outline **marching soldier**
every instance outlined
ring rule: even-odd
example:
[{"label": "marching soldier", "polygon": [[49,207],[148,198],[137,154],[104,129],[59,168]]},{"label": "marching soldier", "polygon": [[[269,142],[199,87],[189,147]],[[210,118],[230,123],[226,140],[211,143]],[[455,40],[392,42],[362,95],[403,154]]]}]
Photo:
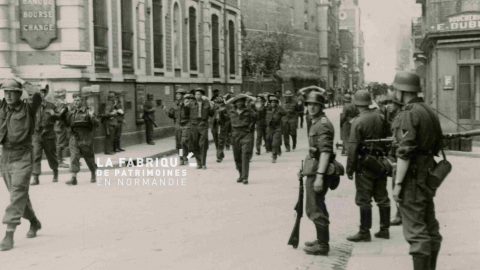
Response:
[{"label": "marching soldier", "polygon": [[304,250],[307,254],[318,255],[328,255],[329,251],[329,216],[325,202],[325,197],[328,190],[328,183],[324,180],[324,176],[333,153],[334,127],[323,111],[326,101],[324,92],[312,91],[307,95],[306,103],[309,113],[312,117],[312,125],[309,134],[309,154],[318,161],[318,172],[312,176],[307,176],[305,187],[306,189],[306,212],[309,219],[313,221],[316,231],[317,239],[310,242],[306,242]]},{"label": "marching soldier", "polygon": [[190,103],[189,108],[190,106],[189,116],[190,114],[190,123],[191,135],[190,140],[191,144],[189,148],[191,149],[195,156],[197,161],[197,169],[207,169],[206,164],[206,159],[208,148],[208,124],[209,119],[213,114],[213,110],[211,105],[206,96],[204,96],[205,92],[203,89],[199,88],[195,90],[195,101]]},{"label": "marching soldier", "polygon": [[41,173],[42,152],[45,152],[49,166],[53,172],[53,182],[58,182],[58,162],[56,150],[56,135],[54,129],[55,121],[59,118],[55,113],[56,106],[52,102],[45,100],[49,92],[49,88],[48,84],[43,84],[40,89],[40,93],[42,98],[42,102],[36,113],[35,120],[35,127],[33,135],[33,172],[32,170],[33,177],[31,185],[39,185],[39,176]]},{"label": "marching soldier", "polygon": [[30,228],[27,234],[27,238],[32,238],[36,237],[37,231],[41,229],[41,224],[34,212],[29,196],[29,182],[32,171],[32,162],[33,158],[32,145],[32,136],[34,132],[34,121],[36,113],[42,102],[42,96],[38,93],[34,93],[32,97],[31,103],[21,101],[23,88],[21,83],[15,79],[6,79],[1,82],[0,89],[4,91],[4,98],[0,104],[0,140],[3,150],[0,161],[2,175],[10,196],[9,204],[6,209],[3,219],[3,223],[7,225],[6,233],[0,245],[0,250],[4,251],[12,249],[14,245],[14,233],[22,217],[30,221]]},{"label": "marching soldier", "polygon": [[155,143],[153,140],[153,136],[154,126],[156,126],[155,119],[155,108],[153,104],[153,94],[147,94],[147,99],[144,104],[143,107],[143,117],[145,125],[146,133],[146,143],[150,145],[154,145]]},{"label": "marching soldier", "polygon": [[105,144],[104,142],[105,151],[104,149],[106,155],[114,155],[114,142],[115,130],[118,126],[118,122],[116,118],[117,116],[117,111],[115,108],[115,94],[111,91],[108,95],[107,101],[103,108],[101,117],[104,126],[105,136]]},{"label": "marching soldier", "polygon": [[437,257],[441,246],[442,238],[439,232],[439,224],[435,216],[435,207],[433,198],[435,191],[431,189],[427,182],[428,172],[434,168],[435,164],[434,156],[438,154],[441,149],[442,141],[442,130],[438,118],[429,106],[425,104],[422,98],[418,97],[416,93],[421,92],[420,79],[416,74],[408,72],[398,72],[395,77],[393,85],[396,98],[405,105],[398,116],[398,122],[393,126],[394,134],[398,144],[397,154],[397,165],[393,197],[398,202],[402,217],[404,237],[410,245],[410,254],[413,260],[414,270],[436,270]]},{"label": "marching soldier", "polygon": [[297,99],[297,113],[299,120],[298,119],[299,127],[299,128],[303,129],[304,119],[305,110],[304,97],[301,95],[299,95]]},{"label": "marching soldier", "polygon": [[221,96],[217,96],[215,100],[214,112],[212,124],[212,130],[211,130],[216,148],[217,152],[217,161],[218,163],[222,162],[225,156],[224,152],[225,144],[227,133],[228,126],[227,125],[229,122],[229,117],[225,102]]},{"label": "marching soldier", "polygon": [[114,152],[120,152],[125,151],[125,150],[121,148],[121,138],[123,130],[124,116],[124,107],[122,103],[121,94],[119,93],[115,93],[115,97],[114,108],[116,110],[117,114],[116,116],[117,124],[115,128],[114,135],[114,140],[113,144]]},{"label": "marching soldier", "polygon": [[347,174],[349,179],[353,179],[355,173],[356,196],[355,200],[360,209],[360,229],[358,233],[346,239],[355,242],[365,241],[366,242],[371,241],[370,231],[372,220],[371,199],[374,198],[379,208],[380,216],[380,231],[375,233],[375,237],[380,238],[389,239],[390,213],[390,202],[386,187],[387,179],[386,175],[379,174],[380,169],[377,165],[380,157],[375,149],[365,147],[364,141],[368,139],[379,139],[385,137],[385,126],[383,117],[374,110],[370,110],[368,106],[372,104],[370,93],[366,90],[360,90],[355,93],[354,102],[359,111],[359,116],[353,121],[350,136],[348,142]]},{"label": "marching soldier", "polygon": [[[289,90],[284,93],[285,104],[282,106],[285,112],[285,116],[282,119],[282,127],[284,143],[286,150],[286,152],[290,152],[291,149],[295,151],[297,140],[297,136],[298,114],[298,106],[293,98],[293,93]],[[290,136],[292,139],[292,145],[290,145]]]},{"label": "marching soldier", "polygon": [[[61,117],[55,121],[54,129],[56,136],[56,145],[57,157],[59,165],[57,166],[64,168],[69,168],[69,165],[64,162],[64,158],[65,154],[68,150],[69,136],[67,127],[64,119],[65,118]],[[55,113],[58,115],[63,115],[68,111],[68,107],[65,100],[66,96],[66,89],[60,89],[55,92]]]},{"label": "marching soldier", "polygon": [[[231,141],[231,126],[230,119],[227,119],[227,121],[225,124],[226,130],[225,149],[227,151],[231,150],[230,149]],[[232,96],[230,93],[228,93],[223,96],[223,100],[225,101],[229,100]],[[227,104],[226,105],[227,110],[231,109],[231,106]]]},{"label": "marching soldier", "polygon": [[351,127],[351,123],[354,118],[358,116],[359,112],[355,105],[351,103],[351,95],[349,94],[345,94],[344,99],[344,103],[343,110],[340,116],[341,137],[343,144],[341,155],[346,155],[346,152],[347,144],[350,134]]},{"label": "marching soldier", "polygon": [[71,163],[70,170],[72,174],[71,180],[66,182],[67,185],[77,185],[77,174],[80,170],[80,157],[83,157],[91,173],[91,183],[96,183],[96,172],[97,166],[95,162],[94,149],[94,129],[99,123],[93,109],[88,107],[85,100],[89,94],[88,90],[83,89],[81,93],[74,93],[73,97],[74,101],[72,110],[67,113],[66,118],[66,124],[70,127],[71,133],[69,144],[71,159]]},{"label": "marching soldier", "polygon": [[[267,110],[265,102],[265,97],[260,95],[258,95],[256,100],[255,103],[255,110],[257,119],[256,120],[256,155],[260,155],[261,153],[262,139],[266,146],[267,145],[266,140],[266,114]],[[266,150],[269,151],[269,149]]]},{"label": "marching soldier", "polygon": [[268,144],[271,144],[272,154],[272,163],[276,163],[278,155],[281,155],[282,133],[282,119],[285,115],[285,111],[279,106],[279,99],[273,95],[269,97],[270,106],[266,113],[267,135],[267,140]]},{"label": "marching soldier", "polygon": [[249,166],[251,155],[253,140],[252,132],[254,132],[255,122],[255,112],[246,106],[246,99],[252,99],[249,95],[240,94],[228,101],[229,104],[234,104],[234,108],[229,113],[229,118],[231,119],[232,133],[232,141],[233,151],[236,168],[239,173],[239,177],[236,182],[238,183],[248,184],[249,170]]},{"label": "marching soldier", "polygon": [[186,153],[184,148],[183,148],[182,141],[183,132],[185,127],[188,123],[188,119],[186,118],[183,98],[186,93],[185,89],[178,89],[176,92],[176,99],[174,108],[170,108],[168,112],[168,117],[174,120],[175,126],[175,139],[177,152],[180,154],[180,149],[183,149],[181,154],[180,159],[180,165],[184,165],[188,160],[187,159],[188,152]]}]

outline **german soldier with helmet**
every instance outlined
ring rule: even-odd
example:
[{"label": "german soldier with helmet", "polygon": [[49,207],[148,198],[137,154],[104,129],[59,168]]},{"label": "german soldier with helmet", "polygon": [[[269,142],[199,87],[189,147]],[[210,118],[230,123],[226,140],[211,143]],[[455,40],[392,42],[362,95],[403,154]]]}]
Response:
[{"label": "german soldier with helmet", "polygon": [[[297,142],[297,136],[298,114],[298,106],[294,98],[292,91],[288,90],[284,94],[285,102],[282,106],[285,112],[285,116],[282,119],[282,127],[284,143],[286,150],[286,152],[290,152],[291,150],[295,150]],[[290,136],[292,141],[292,144],[290,144]]]},{"label": "german soldier with helmet", "polygon": [[278,97],[274,95],[271,95],[268,97],[270,105],[267,111],[266,115],[267,135],[267,140],[270,148],[271,144],[272,156],[272,163],[276,163],[278,156],[281,155],[282,133],[282,119],[285,115],[285,111],[279,105],[279,101]]}]

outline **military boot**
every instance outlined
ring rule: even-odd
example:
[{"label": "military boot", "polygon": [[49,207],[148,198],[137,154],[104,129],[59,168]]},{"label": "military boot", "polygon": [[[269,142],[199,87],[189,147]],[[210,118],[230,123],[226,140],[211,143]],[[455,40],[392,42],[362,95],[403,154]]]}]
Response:
[{"label": "military boot", "polygon": [[360,229],[358,233],[347,238],[348,241],[357,242],[370,242],[371,240],[370,230],[371,226],[372,215],[371,208],[360,208]]},{"label": "military boot", "polygon": [[0,244],[0,251],[5,251],[10,250],[13,248],[14,242],[13,235],[14,237],[14,231],[7,231],[5,235],[5,236]]},{"label": "military boot", "polygon": [[412,256],[413,260],[413,266],[414,266],[413,270],[430,270],[430,256],[414,256],[416,255]]},{"label": "military boot", "polygon": [[35,238],[37,235],[37,231],[41,229],[41,225],[40,221],[36,218],[35,219],[30,221],[30,228],[28,232],[27,233],[26,237],[29,238]]},{"label": "military boot", "polygon": [[56,183],[57,181],[58,183],[58,170],[53,170],[53,178],[52,182]]},{"label": "military boot", "polygon": [[402,224],[402,221],[399,209],[397,208],[396,216],[395,217],[390,223],[391,226],[398,226]]},{"label": "military boot", "polygon": [[435,250],[437,251],[433,251],[431,252],[430,261],[430,270],[436,270],[437,261],[439,252],[439,250]]},{"label": "military boot", "polygon": [[30,184],[31,185],[39,185],[39,175],[33,175],[33,178]]},{"label": "military boot", "polygon": [[317,241],[309,242],[310,245],[305,247],[304,250],[307,254],[314,255],[320,255],[327,256],[329,252],[329,228],[316,225],[317,237]]},{"label": "military boot", "polygon": [[67,185],[77,185],[77,178],[74,176],[72,176],[71,180],[66,182]]},{"label": "military boot", "polygon": [[390,221],[390,207],[381,207],[379,208],[380,220],[380,231],[379,231],[373,235],[377,238],[389,239],[390,237],[389,233]]},{"label": "military boot", "polygon": [[97,182],[96,181],[96,172],[91,172],[91,178],[90,182],[93,183]]}]

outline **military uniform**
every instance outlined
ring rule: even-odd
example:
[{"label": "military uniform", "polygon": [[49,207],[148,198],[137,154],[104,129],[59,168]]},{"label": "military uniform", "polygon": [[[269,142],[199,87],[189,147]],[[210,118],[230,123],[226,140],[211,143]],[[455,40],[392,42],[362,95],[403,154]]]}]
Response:
[{"label": "military uniform", "polygon": [[210,105],[209,101],[203,100],[199,101],[195,100],[189,104],[189,113],[190,119],[189,123],[190,127],[190,141],[189,148],[194,154],[196,158],[197,162],[197,168],[202,168],[206,169],[206,159],[208,148],[208,135],[209,117],[213,115],[213,111]]},{"label": "military uniform", "polygon": [[[39,93],[33,94],[31,103],[20,101],[16,104],[9,105],[4,98],[0,103],[0,143],[3,149],[0,161],[1,172],[10,195],[10,199],[3,218],[3,223],[7,225],[7,232],[0,246],[1,251],[13,248],[13,234],[22,217],[26,219],[30,220],[31,226],[27,237],[36,237],[36,231],[40,229],[41,225],[36,216],[29,197],[29,182],[33,168],[32,136],[34,132],[34,126],[35,116],[39,107],[41,106],[42,99]],[[2,82],[1,89],[7,91],[21,91],[21,84],[12,79],[7,79]]]},{"label": "military uniform", "polygon": [[248,108],[245,108],[241,111],[239,111],[235,108],[229,111],[229,117],[231,122],[232,130],[232,141],[233,151],[236,168],[240,175],[237,182],[243,182],[244,184],[248,184],[249,170],[249,166],[250,160],[252,153],[253,138],[252,133],[254,132],[255,120],[256,116],[254,111]]},{"label": "military uniform", "polygon": [[[255,109],[256,113],[256,152],[258,155],[261,153],[262,139],[265,144],[267,147],[266,130],[266,122],[267,108],[266,106],[262,106],[260,107]],[[267,148],[266,147],[266,152],[271,151],[271,149]]]},{"label": "military uniform", "polygon": [[365,161],[369,158],[377,159],[379,158],[374,151],[369,151],[364,147],[363,142],[369,139],[379,139],[385,137],[384,125],[384,121],[383,117],[373,110],[367,110],[360,113],[358,117],[353,120],[350,136],[348,142],[347,174],[350,176],[355,173],[355,178],[356,194],[355,201],[360,209],[360,230],[358,234],[347,239],[351,241],[370,241],[370,230],[372,221],[371,204],[372,196],[379,207],[380,215],[380,232],[376,234],[376,237],[387,238],[390,221],[390,202],[386,186],[387,182],[386,175],[380,175],[365,168]]},{"label": "military uniform", "polygon": [[117,124],[114,129],[114,133],[113,146],[115,152],[120,152],[125,150],[121,148],[121,139],[123,130],[124,118],[125,116],[124,111],[124,107],[122,103],[121,98],[119,93],[115,93],[115,98],[114,109],[115,109],[117,113],[115,117]]},{"label": "military uniform", "polygon": [[[282,130],[285,148],[288,153],[291,149],[295,150],[297,142],[297,130],[298,120],[298,106],[294,100],[289,101],[291,102],[286,102],[283,106],[284,112],[285,110],[285,115],[282,119]],[[292,139],[292,145],[290,145],[290,136]]]},{"label": "military uniform", "polygon": [[351,121],[356,117],[357,117],[359,113],[358,110],[355,105],[351,103],[348,103],[344,105],[342,112],[340,116],[341,135],[341,139],[344,145],[342,150],[342,154],[346,154],[346,147],[348,140],[350,136],[351,125]]},{"label": "military uniform", "polygon": [[271,107],[267,110],[266,118],[267,130],[267,141],[271,142],[272,156],[272,161],[276,163],[277,156],[281,154],[282,134],[282,117],[285,116],[285,111],[279,106],[275,108]]},{"label": "military uniform", "polygon": [[435,216],[435,207],[433,199],[433,192],[427,185],[426,180],[428,173],[435,165],[434,156],[440,151],[442,140],[442,133],[439,121],[435,114],[429,107],[424,104],[423,99],[419,98],[415,98],[405,105],[403,109],[398,116],[398,121],[393,125],[394,135],[398,143],[398,148],[396,154],[398,159],[410,160],[410,164],[402,184],[401,202],[398,204],[401,212],[403,225],[403,230],[405,238],[410,245],[410,254],[414,256],[432,257],[432,268],[428,269],[435,269],[436,259],[441,246],[442,238],[439,232],[439,224]]},{"label": "military uniform", "polygon": [[34,177],[32,183],[33,185],[38,184],[38,177],[41,173],[42,152],[45,152],[49,167],[54,171],[54,182],[58,181],[58,167],[59,165],[56,150],[56,135],[54,129],[55,122],[58,118],[55,112],[56,107],[53,103],[49,102],[44,99],[41,104],[36,113],[35,122],[35,127],[33,137],[33,169],[32,173]]},{"label": "military uniform", "polygon": [[297,105],[296,110],[297,108],[298,122],[298,127],[303,129],[304,120],[305,108],[304,101],[302,96],[301,95],[297,101]]},{"label": "military uniform", "polygon": [[65,101],[65,91],[60,91],[56,93],[56,102],[55,113],[60,116],[56,121],[54,126],[54,130],[56,135],[56,147],[57,159],[60,167],[68,167],[68,165],[64,163],[64,158],[68,149],[69,140],[69,136],[67,127],[65,121],[65,119],[61,116],[68,112],[68,107]]},{"label": "military uniform", "polygon": [[217,162],[221,162],[225,156],[224,151],[227,134],[228,125],[230,120],[229,119],[229,115],[225,105],[222,98],[222,102],[218,101],[215,108],[214,107],[214,112],[212,124],[212,130],[211,130],[216,148],[217,152],[216,157],[217,155]]},{"label": "military uniform", "polygon": [[185,147],[184,142],[184,135],[188,122],[188,117],[186,111],[186,109],[183,104],[183,100],[177,100],[174,108],[169,109],[168,116],[174,121],[175,125],[175,142],[177,151],[180,153],[181,148],[183,152],[181,157],[181,163],[182,165],[189,160],[187,160],[188,151]]},{"label": "military uniform", "polygon": [[149,94],[147,94],[147,99],[144,104],[143,107],[143,117],[145,125],[146,133],[146,142],[149,144],[155,144],[153,140],[154,123],[155,119],[155,108],[153,104],[153,100],[148,99],[150,98],[153,99],[153,95]]},{"label": "military uniform", "polygon": [[[91,173],[91,182],[95,182],[95,174],[97,167],[94,154],[94,128],[98,125],[98,121],[95,115],[90,113],[88,106],[82,105],[78,107],[74,107],[66,116],[66,122],[71,130],[69,145],[71,157],[71,163],[70,170],[75,176],[80,170],[80,157],[83,157]],[[71,181],[67,182],[67,184],[76,185],[77,183],[76,177],[74,176]]]},{"label": "military uniform", "polygon": [[115,149],[114,148],[114,143],[115,131],[118,126],[117,114],[117,110],[115,108],[115,104],[114,97],[109,94],[109,96],[106,104],[103,106],[102,115],[101,115],[104,128],[105,135],[105,139],[104,148],[105,154],[113,154]]}]

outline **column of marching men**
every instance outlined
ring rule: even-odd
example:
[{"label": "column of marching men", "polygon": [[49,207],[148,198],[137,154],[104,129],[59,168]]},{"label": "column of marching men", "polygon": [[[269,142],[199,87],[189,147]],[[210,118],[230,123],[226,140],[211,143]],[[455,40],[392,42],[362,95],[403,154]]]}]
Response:
[{"label": "column of marching men", "polygon": [[[375,200],[379,210],[379,231],[374,234],[375,238],[390,239],[389,226],[402,224],[405,237],[409,244],[415,270],[434,270],[442,239],[436,218],[433,200],[434,192],[424,185],[428,172],[435,164],[434,157],[441,149],[441,130],[437,117],[416,93],[421,91],[418,75],[400,71],[394,79],[393,90],[380,104],[380,108],[372,108],[371,94],[365,90],[345,94],[343,111],[340,120],[343,145],[342,154],[347,156],[346,172],[349,179],[354,180],[356,189],[355,202],[359,208],[359,231],[346,239],[355,242],[371,242],[372,212],[371,200]],[[262,145],[274,164],[282,154],[282,139],[286,152],[295,151],[297,144],[297,127],[303,125],[304,114],[308,133],[308,150],[306,159],[313,160],[313,173],[304,175],[306,179],[306,214],[316,227],[316,239],[305,243],[305,253],[316,255],[329,255],[329,216],[326,204],[326,195],[329,189],[335,189],[338,184],[331,176],[330,169],[336,158],[334,147],[334,129],[324,110],[332,98],[328,91],[316,86],[299,89],[297,98],[290,90],[280,94],[261,93],[255,96],[251,93],[222,95],[215,89],[210,100],[203,89],[195,89],[189,92],[179,88],[175,94],[175,106],[165,111],[175,124],[175,146],[180,155],[180,166],[195,162],[197,169],[207,169],[208,134],[210,125],[216,151],[216,162],[223,162],[226,150],[232,149],[238,183],[249,184],[249,169],[253,154],[262,155]],[[30,177],[33,173],[32,185],[39,184],[41,153],[45,152],[49,165],[53,172],[53,182],[58,181],[58,168],[67,166],[63,159],[67,145],[70,152],[72,179],[66,183],[75,186],[80,165],[79,160],[82,156],[91,172],[91,183],[95,182],[96,167],[93,148],[93,130],[101,124],[105,130],[105,154],[122,151],[120,140],[124,113],[120,98],[109,92],[107,103],[98,115],[86,104],[87,90],[75,94],[72,106],[65,105],[65,90],[56,91],[54,101],[48,100],[48,86],[43,84],[27,103],[21,100],[24,82],[14,79],[5,79],[0,87],[6,94],[0,106],[0,138],[3,149],[1,160],[2,174],[10,194],[10,203],[5,212],[3,223],[7,225],[6,235],[0,245],[1,251],[13,248],[13,235],[21,217],[30,220],[29,238],[35,237],[41,225],[34,212],[28,194]],[[385,149],[367,146],[366,140],[385,138],[392,135],[397,146],[390,153],[397,167],[389,176],[374,166]],[[145,123],[147,144],[153,144],[153,128],[155,124],[155,108],[152,95],[147,95],[143,116]],[[393,177],[393,195],[397,204],[396,218],[390,223],[390,202],[387,189],[387,176]]]}]

